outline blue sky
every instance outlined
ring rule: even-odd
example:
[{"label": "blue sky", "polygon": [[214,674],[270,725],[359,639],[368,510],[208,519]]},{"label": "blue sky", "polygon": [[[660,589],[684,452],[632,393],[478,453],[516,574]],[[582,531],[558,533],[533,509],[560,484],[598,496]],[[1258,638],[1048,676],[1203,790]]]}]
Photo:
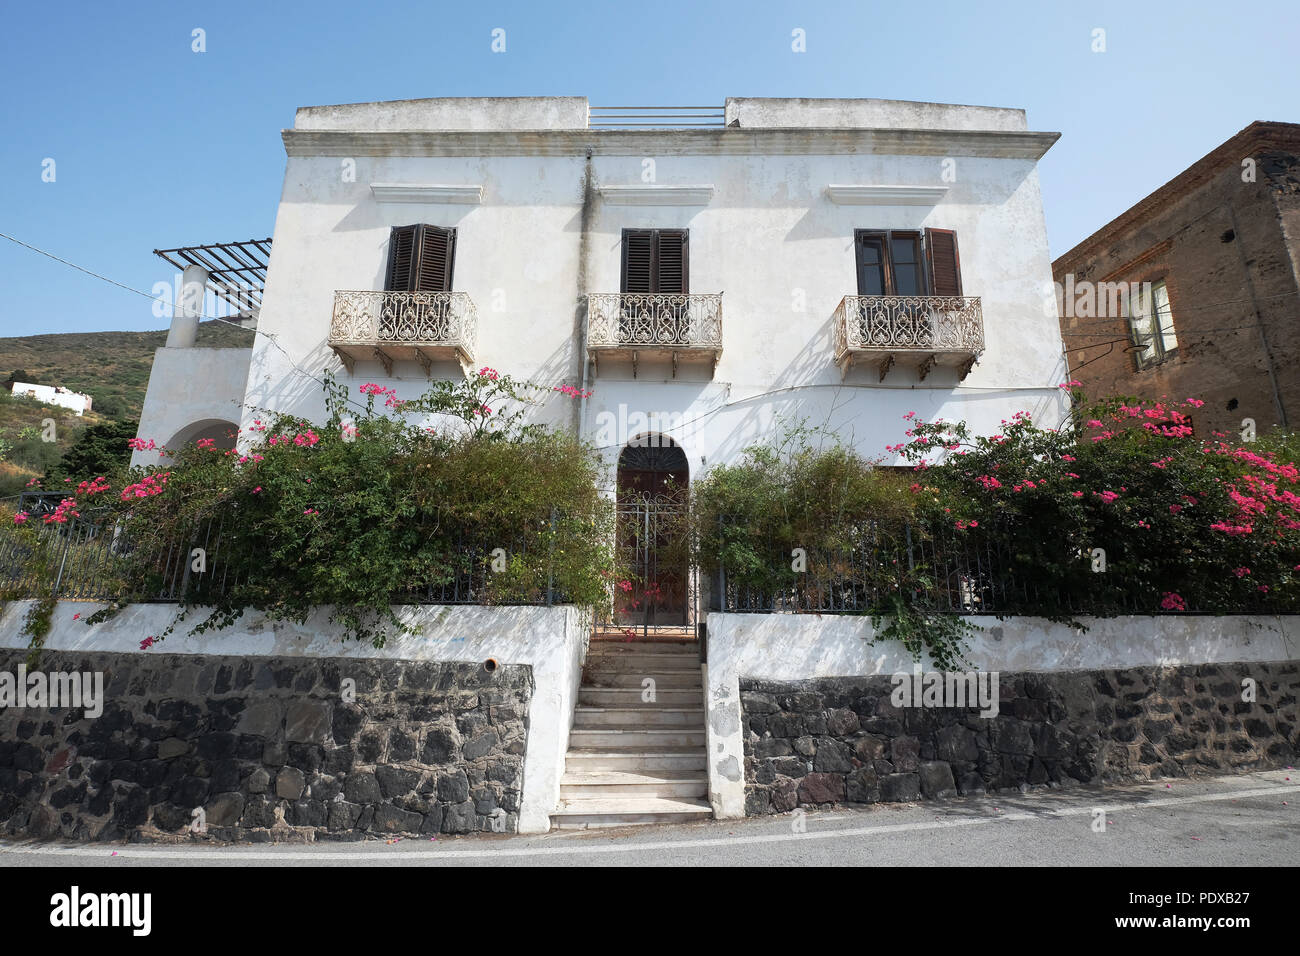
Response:
[{"label": "blue sky", "polygon": [[[270,236],[285,167],[279,133],[302,105],[461,95],[586,95],[594,105],[720,105],[726,96],[877,97],[1026,108],[1031,128],[1064,134],[1040,164],[1052,256],[1060,254],[1255,119],[1298,122],[1300,5],[1257,7],[1199,0],[1169,3],[906,3],[852,2],[462,3],[335,0],[189,3],[7,3],[0,15],[3,126],[0,144],[0,230],[146,292],[173,273],[152,249]],[[0,335],[163,327],[148,301],[0,240]],[[506,29],[506,53],[490,51],[492,29]],[[807,52],[791,52],[791,31],[806,32]],[[206,32],[206,53],[191,51],[193,29]],[[1092,52],[1094,28],[1106,30],[1106,52]],[[55,182],[41,181],[46,158],[55,159]]]}]

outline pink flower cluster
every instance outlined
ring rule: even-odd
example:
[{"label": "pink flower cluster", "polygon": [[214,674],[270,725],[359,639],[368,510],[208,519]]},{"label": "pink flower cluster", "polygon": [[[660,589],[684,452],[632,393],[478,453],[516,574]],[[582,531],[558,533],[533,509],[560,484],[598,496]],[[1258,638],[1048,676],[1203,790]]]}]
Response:
[{"label": "pink flower cluster", "polygon": [[67,522],[69,514],[75,517],[80,517],[80,513],[76,509],[77,501],[73,498],[66,498],[61,500],[55,511],[44,516],[44,524],[48,525],[55,523],[63,524]]},{"label": "pink flower cluster", "polygon": [[557,391],[565,395],[577,399],[588,398],[594,393],[590,390],[584,391],[573,386],[567,385],[561,385],[553,387],[553,391]]},{"label": "pink flower cluster", "polygon": [[1186,611],[1186,606],[1184,600],[1181,596],[1176,593],[1170,592],[1164,592],[1160,605],[1163,610],[1170,611]]},{"label": "pink flower cluster", "polygon": [[153,439],[130,438],[127,442],[129,448],[138,451],[152,450],[157,447]]},{"label": "pink flower cluster", "polygon": [[100,476],[90,481],[83,481],[78,484],[77,489],[78,494],[90,496],[109,490],[110,484],[105,477]]},{"label": "pink flower cluster", "polygon": [[485,366],[479,370],[478,377],[487,379],[491,381],[497,381],[499,378],[499,373],[494,369]]},{"label": "pink flower cluster", "polygon": [[[375,383],[366,383],[359,388],[361,394],[373,396],[385,396],[385,407],[400,409],[407,401],[396,398],[396,390],[392,388],[385,388]],[[306,428],[306,422],[301,426]]]},{"label": "pink flower cluster", "polygon": [[141,481],[124,488],[121,494],[121,500],[125,501],[134,498],[143,498],[158,495],[162,492],[171,472],[165,472],[144,477]]}]

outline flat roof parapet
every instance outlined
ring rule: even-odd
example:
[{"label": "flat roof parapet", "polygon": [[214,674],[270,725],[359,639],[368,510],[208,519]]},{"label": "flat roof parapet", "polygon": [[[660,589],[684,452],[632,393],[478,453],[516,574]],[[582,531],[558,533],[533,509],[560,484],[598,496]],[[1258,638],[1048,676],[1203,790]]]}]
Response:
[{"label": "flat roof parapet", "polygon": [[586,97],[448,97],[308,107],[297,109],[294,130],[375,131],[493,131],[586,129],[588,125],[588,102]]},{"label": "flat roof parapet", "polygon": [[[696,127],[719,126],[744,129],[853,129],[1012,132],[1028,132],[1025,111],[1018,109],[865,98],[769,98],[727,97],[724,107],[710,112],[693,108],[690,117],[681,107],[638,107],[630,112],[611,108],[590,109],[587,97],[448,97],[306,107],[296,110],[295,131],[397,132],[402,131],[469,132],[568,131],[607,127]],[[637,113],[650,113],[651,123]]]},{"label": "flat roof parapet", "polygon": [[865,98],[752,98],[730,97],[725,101],[727,127],[752,128],[895,129],[1023,132],[1029,130],[1024,109],[1004,108]]}]

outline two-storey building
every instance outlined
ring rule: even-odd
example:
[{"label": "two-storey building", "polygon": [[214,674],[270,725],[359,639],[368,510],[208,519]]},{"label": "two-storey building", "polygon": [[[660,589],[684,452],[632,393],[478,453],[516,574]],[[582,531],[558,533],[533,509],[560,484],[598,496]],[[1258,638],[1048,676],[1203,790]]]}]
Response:
[{"label": "two-storey building", "polygon": [[166,404],[146,407],[140,435],[165,444],[203,421],[207,434],[222,430],[218,407],[228,408],[228,426],[248,426],[264,407],[318,420],[324,407],[317,378],[328,368],[349,385],[376,382],[414,398],[432,377],[456,376],[486,366],[545,385],[569,384],[594,394],[581,403],[556,395],[536,411],[538,420],[575,428],[630,474],[669,472],[691,479],[798,420],[828,429],[866,455],[894,463],[885,446],[903,441],[904,414],[965,421],[987,434],[1020,409],[1052,427],[1064,418],[1062,345],[1050,301],[1051,269],[1036,163],[1059,134],[1030,131],[1022,110],[877,100],[731,99],[715,113],[658,115],[591,109],[584,97],[432,99],[303,108],[283,137],[288,159],[254,345],[244,372],[233,354],[209,375],[187,362],[187,381],[172,383]]}]

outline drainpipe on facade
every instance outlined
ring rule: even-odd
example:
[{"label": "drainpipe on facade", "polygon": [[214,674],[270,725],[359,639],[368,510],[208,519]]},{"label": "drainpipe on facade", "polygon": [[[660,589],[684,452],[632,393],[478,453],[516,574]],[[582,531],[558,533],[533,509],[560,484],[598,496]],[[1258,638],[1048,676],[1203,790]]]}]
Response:
[{"label": "drainpipe on facade", "polygon": [[[580,219],[580,237],[577,285],[578,289],[578,304],[576,311],[578,353],[577,358],[580,365],[580,389],[584,396],[588,388],[590,363],[587,356],[588,284],[588,261],[591,245],[591,228],[594,215],[595,196],[594,175],[592,160],[593,150],[587,147],[583,186],[583,201]],[[585,439],[587,414],[587,398],[580,398],[576,403],[577,432],[580,440]]]}]

